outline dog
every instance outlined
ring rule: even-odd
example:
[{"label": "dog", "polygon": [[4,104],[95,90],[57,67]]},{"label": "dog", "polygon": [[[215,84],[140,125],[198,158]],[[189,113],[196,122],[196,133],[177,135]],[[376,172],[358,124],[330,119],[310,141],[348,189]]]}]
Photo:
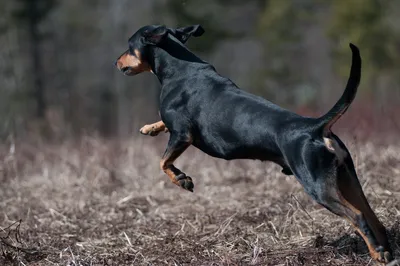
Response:
[{"label": "dog", "polygon": [[347,219],[366,242],[371,256],[379,262],[390,262],[392,258],[385,227],[381,224],[371,208],[363,192],[357,176],[351,156],[345,145],[331,130],[336,121],[344,114],[354,99],[361,79],[361,59],[358,47],[350,43],[352,54],[352,62],[349,79],[343,94],[334,106],[324,115],[318,118],[304,117],[284,109],[262,98],[240,89],[229,79],[218,74],[215,68],[192,53],[185,45],[189,38],[203,36],[204,30],[199,24],[180,28],[169,28],[163,25],[151,25],[143,27],[131,36],[128,42],[129,47],[115,62],[116,67],[126,75],[131,76],[147,71],[155,74],[161,83],[160,104],[160,113],[161,121],[140,128],[142,134],[154,136],[163,131],[170,132],[169,140],[160,164],[161,169],[166,173],[172,182],[182,188],[193,192],[194,187],[192,178],[174,166],[174,162],[191,144],[211,156],[227,160],[240,159],[254,159],[274,162],[282,167],[282,172],[287,175],[294,175],[313,199],[333,213]]}]

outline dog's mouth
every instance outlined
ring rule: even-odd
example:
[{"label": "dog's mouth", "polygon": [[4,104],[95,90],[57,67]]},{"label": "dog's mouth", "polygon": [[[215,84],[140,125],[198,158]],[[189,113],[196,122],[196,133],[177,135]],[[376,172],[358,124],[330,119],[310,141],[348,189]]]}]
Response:
[{"label": "dog's mouth", "polygon": [[122,71],[124,75],[133,75],[133,68],[128,66],[129,67],[124,67],[120,70]]}]

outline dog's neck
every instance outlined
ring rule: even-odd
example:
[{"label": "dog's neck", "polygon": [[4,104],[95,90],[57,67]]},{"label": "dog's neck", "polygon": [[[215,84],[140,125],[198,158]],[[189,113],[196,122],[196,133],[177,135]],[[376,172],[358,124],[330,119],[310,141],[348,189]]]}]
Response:
[{"label": "dog's neck", "polygon": [[190,51],[187,47],[175,40],[167,38],[163,44],[159,46],[155,46],[152,50],[152,53],[150,62],[151,68],[153,72],[158,78],[161,84],[172,78],[176,75],[182,75],[184,71],[189,71],[192,66],[201,64],[204,65],[209,65]]}]

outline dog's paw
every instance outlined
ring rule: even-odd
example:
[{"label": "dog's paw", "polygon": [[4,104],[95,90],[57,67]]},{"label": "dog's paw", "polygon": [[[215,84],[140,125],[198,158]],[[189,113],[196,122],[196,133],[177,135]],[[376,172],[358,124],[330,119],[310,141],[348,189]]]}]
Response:
[{"label": "dog's paw", "polygon": [[387,263],[393,261],[393,258],[390,252],[386,251],[385,251],[383,256],[384,258],[385,263]]},{"label": "dog's paw", "polygon": [[384,248],[381,246],[379,246],[376,250],[375,254],[372,254],[374,259],[378,261],[379,262],[384,263],[388,263],[392,261],[394,259],[389,251],[384,251]]},{"label": "dog's paw", "polygon": [[157,136],[159,133],[159,131],[155,131],[154,129],[155,129],[153,125],[147,125],[143,126],[140,130],[140,133],[144,135]]},{"label": "dog's paw", "polygon": [[193,192],[194,184],[191,177],[187,176],[183,173],[182,173],[177,176],[176,177],[177,182],[182,188],[187,190],[191,192]]}]

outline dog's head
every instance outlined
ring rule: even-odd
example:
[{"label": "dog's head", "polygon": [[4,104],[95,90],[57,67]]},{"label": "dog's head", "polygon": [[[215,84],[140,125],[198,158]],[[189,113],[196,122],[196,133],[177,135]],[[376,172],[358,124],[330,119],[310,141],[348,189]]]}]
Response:
[{"label": "dog's head", "polygon": [[115,64],[119,70],[123,72],[126,75],[132,76],[145,71],[151,71],[151,67],[148,60],[151,48],[155,46],[160,46],[167,38],[171,38],[170,35],[174,37],[173,39],[178,41],[183,44],[192,36],[198,37],[204,33],[204,29],[199,25],[194,25],[176,29],[168,28],[162,25],[152,25],[148,26],[144,26],[131,36],[128,42],[129,48],[116,60]]}]

